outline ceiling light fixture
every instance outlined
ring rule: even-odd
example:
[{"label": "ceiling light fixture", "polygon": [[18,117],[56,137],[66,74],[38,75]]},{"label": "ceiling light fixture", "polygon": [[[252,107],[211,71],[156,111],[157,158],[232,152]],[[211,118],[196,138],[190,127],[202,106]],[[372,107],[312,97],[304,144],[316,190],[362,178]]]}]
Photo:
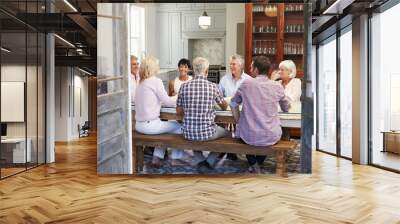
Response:
[{"label": "ceiling light fixture", "polygon": [[199,17],[199,24],[200,28],[204,29],[208,29],[211,24],[211,18],[206,12],[205,10],[202,15],[202,16]]},{"label": "ceiling light fixture", "polygon": [[4,47],[1,47],[1,51],[3,51],[7,53],[10,53],[12,51]]},{"label": "ceiling light fixture", "polygon": [[69,0],[64,0],[64,3],[68,5],[74,12],[78,12],[78,10],[69,2],[67,1]]},{"label": "ceiling light fixture", "polygon": [[73,48],[75,48],[75,45],[74,45],[70,42],[60,36],[56,34],[53,35],[58,38],[58,39],[62,41],[66,44]]}]

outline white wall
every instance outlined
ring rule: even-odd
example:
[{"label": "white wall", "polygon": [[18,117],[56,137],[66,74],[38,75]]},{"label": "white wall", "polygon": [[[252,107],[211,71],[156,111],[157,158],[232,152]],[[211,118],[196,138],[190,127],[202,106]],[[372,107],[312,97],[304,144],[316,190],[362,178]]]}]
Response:
[{"label": "white wall", "polygon": [[[162,36],[159,32],[159,26],[157,18],[157,13],[158,5],[160,4],[149,3],[145,3],[147,4],[141,4],[140,6],[144,5],[145,11],[145,35],[146,35],[145,39],[146,51],[148,55],[158,56],[159,54],[159,40],[160,36]],[[153,35],[156,34],[158,35]]]},{"label": "white wall", "polygon": [[226,45],[225,43],[226,49],[225,48],[226,55],[226,62],[228,68],[229,64],[228,60],[230,56],[236,53],[237,49],[237,23],[244,23],[245,21],[245,3],[228,3],[230,4],[226,4]]},{"label": "white wall", "polygon": [[[55,87],[56,85],[55,98],[55,127],[56,125],[55,141],[68,141],[79,138],[78,124],[83,125],[88,119],[88,78],[85,76],[77,69],[69,67],[56,67],[56,80]],[[80,113],[79,106],[81,104],[82,114]]]}]

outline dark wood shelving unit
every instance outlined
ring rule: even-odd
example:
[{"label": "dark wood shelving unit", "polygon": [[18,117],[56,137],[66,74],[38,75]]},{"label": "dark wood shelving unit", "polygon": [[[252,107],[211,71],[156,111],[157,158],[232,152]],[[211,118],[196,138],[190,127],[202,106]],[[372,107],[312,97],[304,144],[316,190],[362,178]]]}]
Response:
[{"label": "dark wood shelving unit", "polygon": [[[251,3],[247,3],[245,10],[245,71],[249,74],[251,62],[254,56],[260,55],[264,55],[270,58],[272,64],[277,67],[281,61],[288,59],[292,60],[295,62],[297,69],[297,77],[302,79],[303,75],[304,30],[303,5],[294,3],[261,4]],[[271,16],[271,11],[267,16],[264,11],[267,7],[270,9],[276,9]]]}]

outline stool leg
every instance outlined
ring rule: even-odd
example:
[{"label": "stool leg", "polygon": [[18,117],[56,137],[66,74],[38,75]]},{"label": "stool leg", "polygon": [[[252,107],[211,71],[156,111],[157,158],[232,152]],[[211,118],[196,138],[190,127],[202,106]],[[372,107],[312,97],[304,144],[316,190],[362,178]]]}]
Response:
[{"label": "stool leg", "polygon": [[287,177],[286,168],[286,152],[284,151],[277,151],[275,152],[276,160],[276,174],[281,177]]}]

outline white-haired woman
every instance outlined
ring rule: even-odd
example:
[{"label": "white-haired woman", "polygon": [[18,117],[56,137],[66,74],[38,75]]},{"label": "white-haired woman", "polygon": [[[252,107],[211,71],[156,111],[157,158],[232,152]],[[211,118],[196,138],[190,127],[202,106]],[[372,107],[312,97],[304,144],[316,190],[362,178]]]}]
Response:
[{"label": "white-haired woman", "polygon": [[284,88],[284,92],[288,99],[290,104],[290,107],[289,112],[301,112],[301,104],[300,100],[301,94],[301,80],[297,78],[295,78],[296,76],[296,67],[295,63],[291,60],[283,60],[279,65],[279,69],[280,81],[282,85]]},{"label": "white-haired woman", "polygon": [[[159,71],[158,61],[155,57],[149,56],[142,60],[139,70],[140,81],[135,93],[135,115],[136,123],[135,127],[138,132],[145,134],[158,134],[169,133],[180,134],[182,133],[181,126],[177,121],[161,121],[159,117],[160,113],[161,105],[165,106],[174,107],[176,106],[176,100],[168,95],[163,85],[162,80],[155,76]],[[153,154],[152,162],[154,166],[160,166],[165,153],[165,149],[156,147]],[[179,163],[178,159],[182,158],[183,154],[183,150],[172,149],[172,165],[178,165]]]}]

